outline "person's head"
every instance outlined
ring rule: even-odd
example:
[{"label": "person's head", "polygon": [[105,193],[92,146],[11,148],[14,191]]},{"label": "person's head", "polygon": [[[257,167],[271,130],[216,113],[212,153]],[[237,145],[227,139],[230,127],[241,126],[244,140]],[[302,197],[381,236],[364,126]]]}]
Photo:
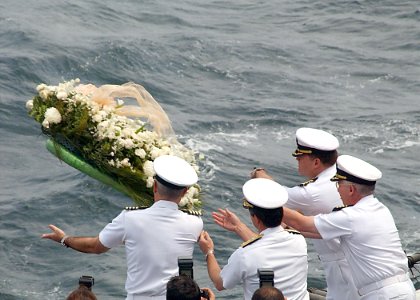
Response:
[{"label": "person's head", "polygon": [[337,148],[340,146],[337,138],[328,132],[322,130],[310,128],[299,128],[296,132],[296,138],[297,148],[292,154],[298,162],[298,171],[300,175],[310,178],[313,178],[327,168],[335,164],[338,156]]},{"label": "person's head", "polygon": [[[155,178],[154,189],[155,197],[177,202],[184,196],[190,186],[194,185],[198,180],[197,173],[191,165],[183,159],[176,156],[168,155],[163,155],[155,159],[153,164],[155,173],[156,173]],[[159,198],[154,200],[160,200]]]},{"label": "person's head", "polygon": [[376,182],[378,180],[382,177],[381,171],[372,165],[358,158],[348,155],[340,155],[337,160],[337,172],[330,180],[336,182],[338,191],[342,200],[345,205],[354,205],[357,201],[366,196],[374,193]]},{"label": "person's head", "polygon": [[284,296],[281,291],[274,287],[270,286],[263,286],[256,290],[253,295],[251,300],[287,300]]},{"label": "person's head", "polygon": [[71,293],[70,293],[66,299],[67,300],[97,300],[96,296],[95,295],[88,287],[84,285],[80,285],[78,288]]},{"label": "person's head", "polygon": [[280,225],[283,217],[283,205],[288,201],[288,194],[286,189],[278,183],[272,180],[264,178],[254,178],[249,180],[243,185],[242,189],[244,197],[243,207],[249,209],[252,222],[256,228],[260,231],[266,228],[272,228]]},{"label": "person's head", "polygon": [[191,277],[184,275],[175,276],[170,279],[167,284],[167,288],[166,299],[169,300],[201,300],[201,293],[200,289],[198,285]]}]

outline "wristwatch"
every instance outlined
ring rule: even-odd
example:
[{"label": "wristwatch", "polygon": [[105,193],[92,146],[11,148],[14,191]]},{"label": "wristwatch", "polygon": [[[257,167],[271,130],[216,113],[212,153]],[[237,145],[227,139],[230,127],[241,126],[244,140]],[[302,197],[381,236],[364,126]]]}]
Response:
[{"label": "wristwatch", "polygon": [[66,247],[70,247],[65,243],[65,241],[69,236],[68,235],[64,235],[60,242],[62,246]]}]

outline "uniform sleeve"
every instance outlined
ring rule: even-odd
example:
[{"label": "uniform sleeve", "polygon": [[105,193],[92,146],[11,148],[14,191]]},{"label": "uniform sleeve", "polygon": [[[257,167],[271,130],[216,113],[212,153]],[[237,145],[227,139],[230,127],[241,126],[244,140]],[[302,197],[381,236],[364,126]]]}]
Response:
[{"label": "uniform sleeve", "polygon": [[300,212],[305,214],[306,208],[305,210],[306,207],[310,208],[311,202],[312,204],[311,197],[305,187],[296,186],[291,188],[286,188],[288,193],[288,200],[285,205],[288,208],[299,211]]},{"label": "uniform sleeve", "polygon": [[232,254],[228,260],[228,263],[223,268],[220,275],[222,279],[223,283],[223,287],[226,289],[230,289],[243,282],[244,274],[243,262],[242,258],[242,248],[239,248]]},{"label": "uniform sleeve", "polygon": [[332,212],[328,214],[321,214],[314,217],[314,223],[318,231],[323,239],[330,240],[332,239],[351,235],[352,231],[352,222],[350,216],[342,210],[336,212]]},{"label": "uniform sleeve", "polygon": [[103,230],[99,234],[99,240],[104,246],[108,248],[112,248],[117,246],[123,244],[126,235],[125,232],[125,211],[123,211],[115,218],[114,218],[112,222],[105,226]]},{"label": "uniform sleeve", "polygon": [[197,216],[189,216],[188,224],[196,238],[197,241],[203,229],[203,222],[201,217]]}]

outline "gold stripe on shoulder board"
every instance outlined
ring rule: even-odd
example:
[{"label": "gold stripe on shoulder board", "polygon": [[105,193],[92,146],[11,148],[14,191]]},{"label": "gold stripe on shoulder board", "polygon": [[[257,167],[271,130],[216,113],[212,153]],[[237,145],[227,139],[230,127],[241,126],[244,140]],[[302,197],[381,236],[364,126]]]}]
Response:
[{"label": "gold stripe on shoulder board", "polygon": [[125,210],[130,211],[139,210],[149,208],[145,206],[140,207],[138,206],[134,206],[130,207],[132,206],[128,206],[124,208]]},{"label": "gold stripe on shoulder board", "polygon": [[304,187],[311,183],[315,182],[318,178],[319,177],[314,177],[316,178],[313,178],[298,185],[301,187]]},{"label": "gold stripe on shoulder board", "polygon": [[285,231],[290,233],[293,234],[300,234],[302,233],[298,231],[290,228],[286,229],[285,230]]},{"label": "gold stripe on shoulder board", "polygon": [[190,215],[201,216],[203,215],[201,210],[196,210],[188,209],[184,208],[186,209],[179,209],[183,212]]},{"label": "gold stripe on shoulder board", "polygon": [[340,206],[334,207],[332,211],[333,211],[333,212],[342,210],[344,208],[354,206],[352,205],[344,205]]},{"label": "gold stripe on shoulder board", "polygon": [[255,242],[263,237],[263,236],[264,235],[261,234],[257,235],[248,240],[241,244],[242,249],[243,248]]}]

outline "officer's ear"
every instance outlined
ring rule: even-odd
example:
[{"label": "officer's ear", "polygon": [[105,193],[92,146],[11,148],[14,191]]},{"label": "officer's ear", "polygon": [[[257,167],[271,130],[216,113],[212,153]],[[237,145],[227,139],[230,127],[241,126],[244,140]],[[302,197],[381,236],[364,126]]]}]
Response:
[{"label": "officer's ear", "polygon": [[319,167],[321,165],[321,161],[318,157],[314,157],[313,162],[313,163],[315,167]]},{"label": "officer's ear", "polygon": [[156,179],[154,179],[153,188],[153,193],[156,193],[157,191],[157,183]]},{"label": "officer's ear", "polygon": [[181,198],[184,197],[184,196],[187,192],[189,188],[187,187],[186,187],[182,190],[181,194]]}]

